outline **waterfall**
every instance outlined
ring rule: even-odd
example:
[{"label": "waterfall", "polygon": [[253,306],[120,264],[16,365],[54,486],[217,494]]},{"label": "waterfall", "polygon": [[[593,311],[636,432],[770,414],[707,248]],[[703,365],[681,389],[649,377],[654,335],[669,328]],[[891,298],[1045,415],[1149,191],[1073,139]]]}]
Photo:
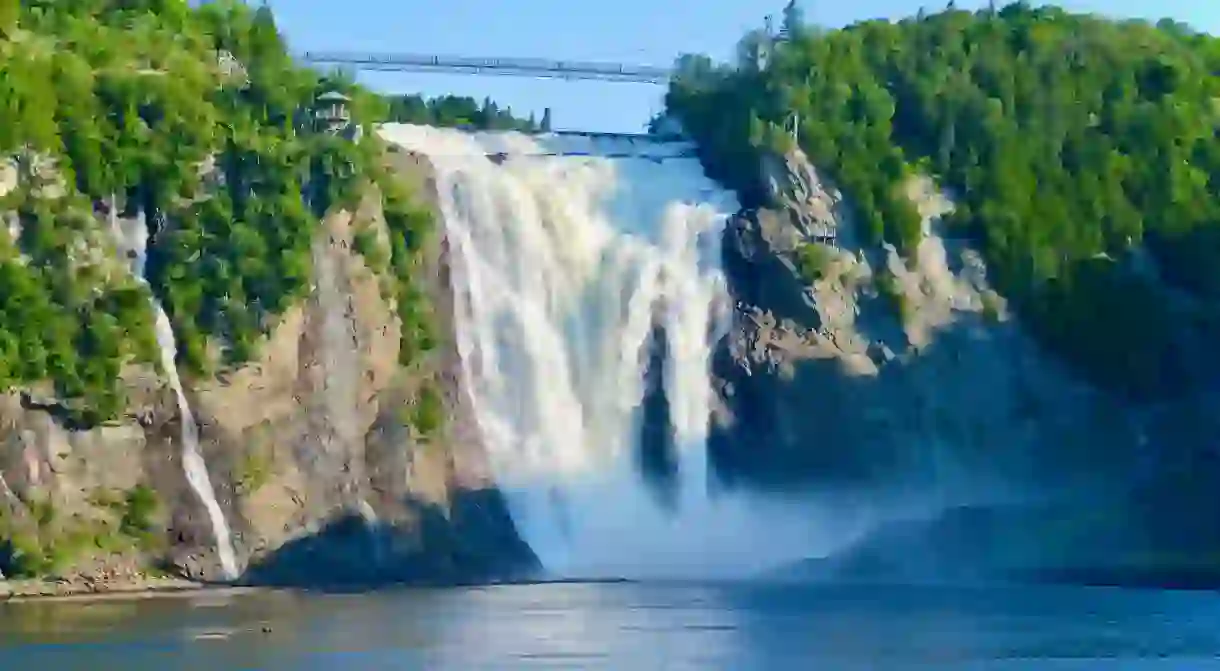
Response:
[{"label": "waterfall", "polygon": [[[783,502],[709,493],[706,439],[713,396],[709,369],[714,343],[727,332],[727,296],[719,249],[723,226],[738,208],[735,197],[707,178],[687,145],[618,139],[478,133],[391,123],[380,130],[385,140],[428,157],[436,172],[437,195],[452,255],[456,329],[462,376],[497,482],[506,495],[518,530],[550,571],[564,576],[702,577],[743,575],[819,552],[818,512]],[[669,496],[659,498],[639,472],[640,440],[651,434],[651,442],[668,445]],[[671,436],[659,442],[643,411],[647,378],[661,383],[666,403],[661,415]],[[664,365],[663,375],[646,375],[648,365]]]},{"label": "waterfall", "polygon": [[[223,575],[228,581],[238,578],[238,570],[229,527],[215,495],[205,463],[199,448],[198,428],[180,380],[176,364],[176,343],[170,320],[149,286],[152,308],[155,315],[155,334],[159,346],[161,361],[175,395],[180,415],[183,470],[188,483],[203,504],[212,528]],[[146,256],[149,233],[145,214],[142,210],[135,218],[120,223],[112,198],[110,210],[110,225],[116,242],[128,261],[132,275],[148,287],[145,275]]]}]

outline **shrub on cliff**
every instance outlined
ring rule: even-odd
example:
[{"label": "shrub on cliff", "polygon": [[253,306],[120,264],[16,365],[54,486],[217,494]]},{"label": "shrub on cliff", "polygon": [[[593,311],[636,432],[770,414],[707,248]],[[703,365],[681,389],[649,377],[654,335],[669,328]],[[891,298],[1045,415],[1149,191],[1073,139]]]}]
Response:
[{"label": "shrub on cliff", "polygon": [[1167,333],[1175,327],[1164,300],[1139,300],[1154,293],[1149,280],[1138,277],[1121,261],[1133,247],[1144,246],[1179,287],[1212,300],[1220,297],[1220,173],[1220,41],[1171,23],[1115,22],[1017,2],[997,11],[947,11],[897,22],[868,21],[835,31],[805,31],[771,49],[764,64],[755,57],[767,40],[756,32],[742,41],[742,60],[735,66],[717,66],[704,57],[684,56],[666,97],[667,109],[699,143],[710,173],[749,195],[755,195],[757,155],[796,118],[800,146],[852,196],[864,237],[873,243],[889,241],[908,253],[919,240],[918,218],[898,187],[917,163],[954,190],[962,200],[951,223],[980,242],[996,280],[1046,343],[1090,375],[1136,395],[1167,392],[1186,363],[1177,359]]},{"label": "shrub on cliff", "polygon": [[814,242],[807,242],[800,245],[796,250],[795,256],[798,270],[805,281],[811,284],[824,278],[835,260],[834,251],[822,243]]}]

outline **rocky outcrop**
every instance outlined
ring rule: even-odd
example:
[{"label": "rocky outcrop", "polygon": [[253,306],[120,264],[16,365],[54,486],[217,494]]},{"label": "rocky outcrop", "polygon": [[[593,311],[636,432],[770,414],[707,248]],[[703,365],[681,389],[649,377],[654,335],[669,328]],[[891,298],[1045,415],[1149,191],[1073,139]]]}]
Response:
[{"label": "rocky outcrop", "polygon": [[[923,217],[923,240],[905,261],[892,247],[871,248],[856,240],[846,199],[800,153],[770,160],[761,173],[771,199],[769,207],[743,212],[728,227],[725,243],[726,266],[736,305],[734,327],[713,364],[721,399],[711,437],[711,457],[721,479],[741,486],[834,488],[880,499],[891,493],[906,506],[924,508],[894,514],[927,515],[954,505],[1006,505],[1069,499],[1071,515],[1095,506],[1116,506],[1115,515],[1155,487],[1162,488],[1174,464],[1211,461],[1219,450],[1218,398],[1208,391],[1171,401],[1137,406],[1088,385],[1035,345],[988,282],[986,265],[977,250],[945,229],[940,217],[953,208],[952,198],[926,179],[910,179],[908,193]],[[1220,524],[1210,535],[1212,544],[1220,546]]]},{"label": "rocky outcrop", "polygon": [[[457,355],[448,315],[447,256],[439,235],[419,274],[431,295],[441,346],[409,367],[399,364],[400,324],[386,283],[355,250],[354,231],[369,226],[383,243],[389,240],[377,197],[369,197],[357,211],[328,215],[314,241],[312,286],[308,298],[279,318],[255,361],[205,380],[185,380],[189,402],[200,425],[200,442],[218,498],[230,524],[247,582],[314,584],[399,580],[462,581],[512,577],[533,569],[537,561],[516,534],[501,497],[490,480],[454,374]],[[39,405],[36,394],[11,394],[0,403],[0,495],[18,559],[30,543],[40,546],[51,570],[104,574],[154,563],[191,577],[209,579],[219,576],[212,532],[202,507],[185,481],[180,461],[177,406],[165,380],[147,370],[126,375],[130,405],[125,415],[107,426],[75,431],[56,418],[52,405]],[[413,157],[398,154],[396,169],[421,193],[429,193],[427,164]],[[436,401],[445,418],[438,428],[419,426],[419,405]]]}]

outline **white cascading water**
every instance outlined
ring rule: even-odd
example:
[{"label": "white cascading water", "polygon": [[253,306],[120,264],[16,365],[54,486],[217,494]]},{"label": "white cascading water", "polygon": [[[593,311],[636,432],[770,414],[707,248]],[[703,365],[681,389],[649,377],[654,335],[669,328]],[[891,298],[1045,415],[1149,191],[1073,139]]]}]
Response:
[{"label": "white cascading water", "polygon": [[[176,343],[170,320],[154,294],[150,301],[155,317],[155,333],[159,346],[162,364],[176,397],[181,424],[182,461],[185,475],[190,486],[203,504],[215,537],[220,564],[225,580],[235,580],[239,574],[229,527],[215,494],[199,445],[198,429],[180,380],[176,366]],[[112,205],[109,219],[113,235],[129,264],[132,275],[147,287],[148,283],[144,274],[149,233],[145,214],[141,212],[136,218],[120,221]]]},{"label": "white cascading water", "polygon": [[[439,202],[452,255],[458,344],[463,377],[499,486],[505,491],[517,528],[550,572],[569,577],[734,577],[827,551],[820,533],[837,520],[817,520],[820,511],[775,500],[755,500],[736,495],[709,497],[706,441],[712,398],[709,367],[714,341],[726,333],[728,306],[719,250],[723,226],[738,207],[735,197],[707,178],[686,145],[608,138],[466,132],[393,123],[380,129],[385,140],[428,157],[435,169]],[[668,348],[664,380],[679,461],[676,506],[661,506],[638,475],[632,456],[638,440],[645,360],[641,355],[658,309]]]}]

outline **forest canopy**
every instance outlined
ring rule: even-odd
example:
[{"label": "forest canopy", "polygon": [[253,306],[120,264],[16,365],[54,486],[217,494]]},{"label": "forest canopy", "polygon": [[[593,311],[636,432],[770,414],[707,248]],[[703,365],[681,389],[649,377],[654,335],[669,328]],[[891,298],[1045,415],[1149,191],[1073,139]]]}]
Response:
[{"label": "forest canopy", "polygon": [[[1114,21],[1019,3],[973,12],[954,10],[892,22],[876,19],[837,30],[818,30],[787,16],[782,40],[756,30],[742,39],[738,63],[721,66],[702,56],[683,56],[666,95],[666,110],[700,145],[708,171],[732,187],[757,197],[756,168],[760,152],[786,149],[794,119],[800,147],[850,195],[862,236],[874,245],[885,241],[908,253],[920,239],[919,218],[899,186],[913,172],[931,173],[959,202],[949,229],[980,244],[997,286],[1012,299],[1042,343],[1097,380],[1136,395],[1161,394],[1191,378],[1191,362],[1182,359],[1169,334],[1176,329],[1193,329],[1219,336],[1216,305],[1220,298],[1220,61],[1220,41],[1175,22]],[[1158,281],[1131,270],[1133,257],[1150,257],[1169,284],[1211,307],[1186,318],[1168,306]]]},{"label": "forest canopy", "polygon": [[510,108],[501,108],[489,98],[485,98],[481,103],[470,97],[447,95],[428,99],[416,94],[396,96],[388,96],[386,120],[391,122],[419,124],[443,127],[467,127],[491,130],[514,130],[524,132],[550,131],[550,119],[549,111],[540,122],[535,120],[533,113],[526,119],[516,117]]},{"label": "forest canopy", "polygon": [[[1119,22],[1019,4],[976,12],[951,10],[896,22],[870,21],[831,31],[811,28],[791,11],[778,42],[756,30],[742,39],[739,62],[722,66],[700,56],[683,56],[666,95],[667,111],[698,141],[708,172],[747,195],[753,192],[759,153],[785,147],[795,118],[799,145],[851,195],[864,238],[909,252],[920,237],[918,218],[899,186],[913,172],[929,173],[958,196],[950,230],[980,244],[998,287],[1013,300],[1040,341],[1104,383],[1138,394],[1160,393],[1192,373],[1169,334],[1182,328],[1220,335],[1215,306],[1220,294],[1220,41],[1173,22]],[[550,122],[521,119],[491,102],[459,97],[375,96],[342,75],[323,76],[292,62],[269,9],[226,0],[191,6],[184,0],[29,0],[0,3],[0,214],[0,360],[0,389],[29,388],[43,382],[84,421],[113,416],[124,404],[116,382],[126,362],[156,360],[147,291],[161,299],[177,333],[180,363],[198,374],[214,364],[213,344],[224,343],[223,364],[250,358],[261,336],[308,288],[311,240],[319,218],[331,205],[352,201],[361,182],[382,180],[372,124],[379,120],[503,129],[544,130]],[[416,344],[427,344],[420,291],[409,286],[427,217],[404,194],[387,187],[387,220],[396,227],[385,269],[392,270],[401,314],[418,322]],[[112,253],[104,215],[112,210],[128,218],[143,212],[156,236],[148,257],[147,288]],[[335,87],[352,97],[354,123],[365,128],[360,144],[307,131],[308,111],[319,93]],[[1158,283],[1130,270],[1136,254],[1152,259],[1165,281],[1212,308],[1185,318],[1164,299]]]},{"label": "forest canopy", "polygon": [[[372,123],[423,108],[429,120],[525,128],[530,124],[487,101],[481,106],[468,99],[382,98],[362,89],[342,73],[321,74],[293,63],[267,6],[253,8],[237,0],[219,0],[191,6],[184,0],[24,0],[19,4],[0,0],[0,224],[0,300],[0,389],[31,389],[50,382],[49,393],[78,421],[93,423],[113,416],[124,407],[118,377],[127,362],[157,362],[148,290],[163,304],[176,332],[180,364],[194,373],[247,360],[277,316],[307,293],[311,268],[310,245],[321,215],[332,206],[350,204],[360,196],[360,184],[381,181],[393,230],[387,270],[392,269],[400,313],[423,321],[422,293],[409,284],[429,217],[407,195],[386,182]],[[147,286],[129,275],[126,260],[117,258],[106,222],[110,212],[125,218],[144,216],[154,236],[147,254]],[[318,94],[333,88],[350,96],[353,124],[364,129],[362,142],[311,131],[309,113]],[[405,330],[424,342],[423,325]]]}]

